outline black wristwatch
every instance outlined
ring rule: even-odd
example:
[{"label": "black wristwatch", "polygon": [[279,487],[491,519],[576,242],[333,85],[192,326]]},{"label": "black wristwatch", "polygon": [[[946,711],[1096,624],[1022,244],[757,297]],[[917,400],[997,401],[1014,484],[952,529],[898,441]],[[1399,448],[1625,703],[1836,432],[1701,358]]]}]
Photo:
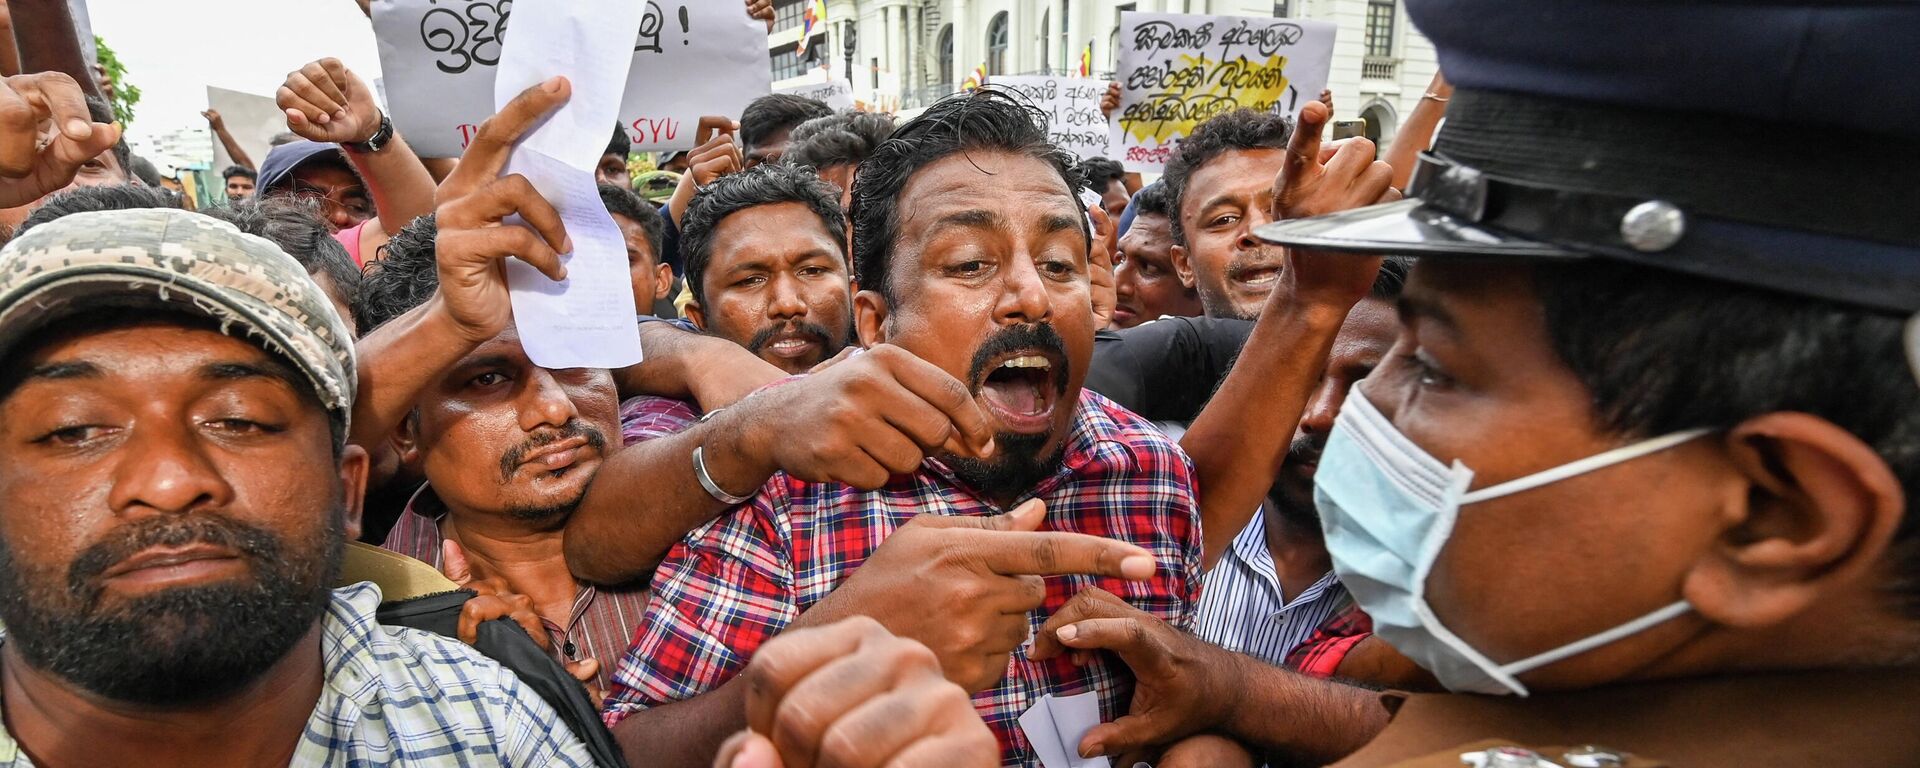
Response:
[{"label": "black wristwatch", "polygon": [[379,125],[374,135],[364,142],[348,142],[343,144],[344,148],[361,153],[375,153],[385,148],[391,141],[395,133],[393,125],[389,117],[382,111]]}]

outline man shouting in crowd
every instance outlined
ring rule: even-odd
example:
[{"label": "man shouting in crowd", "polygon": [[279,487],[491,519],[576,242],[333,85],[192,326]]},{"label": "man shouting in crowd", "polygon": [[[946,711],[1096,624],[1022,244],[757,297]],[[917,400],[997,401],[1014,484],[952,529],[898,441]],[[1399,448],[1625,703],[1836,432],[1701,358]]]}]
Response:
[{"label": "man shouting in crowd", "polygon": [[[568,527],[569,562],[607,577],[651,565],[641,539],[670,541],[693,529],[660,566],[645,628],[620,666],[608,714],[629,755],[696,754],[732,727],[746,690],[731,681],[767,638],[789,627],[860,613],[933,648],[949,678],[967,688],[1012,765],[1037,759],[1016,719],[1043,696],[1097,692],[1108,716],[1117,716],[1126,681],[1106,660],[1078,667],[1063,659],[1036,665],[1021,649],[1031,632],[1073,592],[1096,584],[1176,626],[1188,622],[1197,590],[1198,534],[1187,463],[1165,436],[1081,386],[1094,335],[1085,212],[1074,195],[1070,162],[1050,145],[1034,114],[999,93],[945,101],[895,134],[863,164],[854,197],[854,248],[863,290],[855,299],[855,328],[865,350],[809,376],[767,388],[681,432],[634,445],[604,468],[593,492],[658,500],[650,515],[605,514],[583,507]],[[638,472],[608,473],[626,461],[653,461],[655,471]]]}]

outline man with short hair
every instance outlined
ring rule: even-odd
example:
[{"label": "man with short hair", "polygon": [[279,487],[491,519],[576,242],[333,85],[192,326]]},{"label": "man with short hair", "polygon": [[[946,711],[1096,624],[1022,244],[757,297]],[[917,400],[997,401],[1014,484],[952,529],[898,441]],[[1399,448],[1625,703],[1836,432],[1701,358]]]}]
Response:
[{"label": "man with short hair", "polygon": [[657,302],[667,298],[674,283],[672,268],[660,258],[663,239],[664,217],[651,205],[634,192],[621,185],[602,183],[598,189],[600,198],[620,230],[626,247],[629,272],[637,314],[653,314]]},{"label": "man with short hair", "polygon": [[595,168],[596,182],[628,189],[630,182],[627,165],[628,157],[631,152],[631,140],[624,126],[616,124],[608,145]]},{"label": "man with short hair", "polygon": [[1175,624],[1186,623],[1197,595],[1198,536],[1186,461],[1168,438],[1080,385],[1092,347],[1093,321],[1088,265],[1090,238],[1070,159],[1049,144],[1039,115],[1002,94],[984,91],[942,102],[899,129],[864,165],[855,192],[856,329],[865,350],[809,375],[768,387],[688,427],[685,420],[628,450],[634,460],[656,461],[653,471],[600,476],[593,492],[659,500],[648,517],[582,507],[568,528],[569,562],[577,569],[612,574],[645,566],[654,548],[695,528],[660,564],[644,628],[622,662],[607,714],[628,754],[661,756],[700,747],[730,729],[728,714],[747,692],[734,677],[761,644],[783,629],[857,612],[930,646],[950,678],[967,689],[1000,742],[1002,761],[1031,763],[1038,756],[1015,720],[1046,694],[1095,693],[1108,716],[1116,716],[1126,684],[1103,659],[1033,666],[1019,648],[1061,595],[1097,583]]},{"label": "man with short hair", "polygon": [[1251,235],[1252,228],[1267,222],[1269,199],[1291,135],[1292,123],[1286,116],[1240,108],[1202,122],[1178,147],[1161,181],[1171,192],[1169,225],[1172,238],[1171,258],[1181,284],[1195,290],[1208,317],[1254,319],[1280,274],[1283,251]]},{"label": "man with short hair", "polygon": [[1128,328],[1165,316],[1191,317],[1203,315],[1203,308],[1194,287],[1182,283],[1173,263],[1171,225],[1172,204],[1171,193],[1165,184],[1158,182],[1145,186],[1133,199],[1134,219],[1119,241],[1115,267],[1116,304],[1113,315],[1113,327]]},{"label": "man with short hair", "polygon": [[1111,221],[1118,222],[1131,201],[1131,196],[1126,187],[1125,180],[1127,173],[1123,165],[1117,161],[1103,157],[1092,157],[1080,161],[1079,168],[1088,188],[1101,196],[1101,206]]},{"label": "man with short hair", "polygon": [[253,169],[239,165],[232,165],[221,172],[225,185],[225,192],[230,202],[237,202],[253,195],[258,175]]},{"label": "man with short hair", "polygon": [[10,373],[0,394],[6,460],[0,466],[0,610],[0,676],[7,692],[0,765],[302,765],[347,762],[390,765],[435,765],[461,759],[530,766],[593,764],[584,747],[544,700],[509,671],[452,638],[377,623],[382,591],[368,582],[333,590],[347,541],[357,532],[367,455],[345,441],[355,388],[354,355],[345,328],[301,267],[270,243],[203,216],[167,208],[74,214],[36,228],[0,250],[9,278],[0,281],[0,352]]},{"label": "man with short hair", "polygon": [[742,169],[781,160],[793,129],[806,121],[831,115],[834,111],[821,101],[796,95],[775,93],[755,98],[744,108],[739,121],[739,133],[741,141]]},{"label": "man with short hair", "polygon": [[892,115],[855,111],[848,111],[810,120],[793,129],[789,145],[783,159],[787,164],[811,168],[822,179],[834,185],[841,191],[840,202],[843,209],[850,207],[853,182],[861,162],[892,134],[895,124]]},{"label": "man with short hair", "polygon": [[686,306],[686,317],[698,328],[739,344],[787,373],[803,373],[846,348],[851,331],[851,302],[842,213],[835,199],[835,190],[807,169],[775,163],[719,178],[696,195],[686,214],[682,243],[693,301]]}]

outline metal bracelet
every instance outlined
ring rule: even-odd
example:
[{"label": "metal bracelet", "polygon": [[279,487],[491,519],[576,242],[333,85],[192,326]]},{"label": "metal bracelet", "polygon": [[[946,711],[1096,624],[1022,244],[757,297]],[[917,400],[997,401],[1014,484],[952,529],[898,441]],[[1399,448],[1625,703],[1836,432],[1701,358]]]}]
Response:
[{"label": "metal bracelet", "polygon": [[693,468],[699,483],[713,498],[731,507],[739,505],[751,500],[752,496],[736,496],[728,493],[720,488],[710,475],[703,460],[703,452],[704,446],[697,446],[693,449],[692,456]]}]

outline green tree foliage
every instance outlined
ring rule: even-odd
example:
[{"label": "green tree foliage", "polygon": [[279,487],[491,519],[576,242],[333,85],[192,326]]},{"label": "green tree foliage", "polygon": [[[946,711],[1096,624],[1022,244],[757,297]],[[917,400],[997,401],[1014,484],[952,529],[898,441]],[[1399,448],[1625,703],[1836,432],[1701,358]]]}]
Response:
[{"label": "green tree foliage", "polygon": [[103,39],[95,34],[95,41],[98,54],[98,62],[105,71],[107,79],[113,83],[112,94],[109,100],[116,120],[123,126],[129,125],[134,118],[134,108],[141,99],[141,89],[127,81],[125,67],[114,52]]}]

